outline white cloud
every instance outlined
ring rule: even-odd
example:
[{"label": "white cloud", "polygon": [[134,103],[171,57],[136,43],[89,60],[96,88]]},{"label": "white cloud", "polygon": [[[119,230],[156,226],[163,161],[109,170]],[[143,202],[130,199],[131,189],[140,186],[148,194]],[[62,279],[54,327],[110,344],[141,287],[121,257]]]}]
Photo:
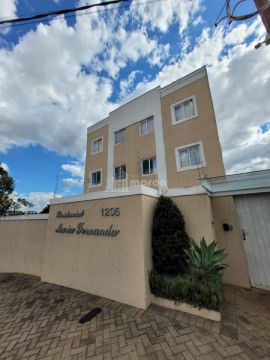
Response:
[{"label": "white cloud", "polygon": [[155,47],[151,54],[149,61],[150,64],[153,65],[157,65],[160,67],[167,61],[169,56],[170,44],[160,45],[162,44],[160,44],[156,47]]},{"label": "white cloud", "polygon": [[73,162],[69,164],[63,164],[61,167],[63,170],[68,172],[73,176],[77,177],[81,177],[81,179],[84,175],[84,164],[77,162]]},{"label": "white cloud", "polygon": [[16,16],[16,8],[17,0],[1,0],[0,14],[0,18],[5,19],[12,18]]},{"label": "white cloud", "polygon": [[76,186],[77,187],[82,187],[83,183],[84,173],[84,164],[79,162],[72,162],[68,164],[63,164],[61,167],[64,171],[69,173],[72,177],[65,178],[64,177],[62,181],[64,189],[64,192],[70,192],[71,189]]},{"label": "white cloud", "polygon": [[1,114],[0,131],[0,151],[5,151],[14,145],[24,146],[31,143],[39,143],[48,148],[66,154],[81,154],[85,146],[85,133],[87,125],[98,120],[104,116],[113,108],[107,101],[112,91],[112,84],[110,80],[93,74],[86,74],[81,71],[81,64],[87,64],[96,54],[104,49],[106,38],[104,27],[104,22],[100,21],[99,26],[93,30],[86,21],[79,21],[75,30],[67,25],[64,20],[53,22],[51,26],[47,25],[39,25],[36,32],[28,32],[11,51],[0,49],[0,110]]},{"label": "white cloud", "polygon": [[175,23],[178,25],[180,34],[187,29],[190,22],[197,18],[199,9],[201,13],[203,11],[202,2],[201,0],[191,0],[187,1],[179,0],[162,0],[154,3],[150,2],[150,3],[143,6],[137,6],[137,16],[144,24],[148,25],[153,29],[157,29],[162,32],[166,32],[171,25]]},{"label": "white cloud", "polygon": [[135,71],[131,71],[127,78],[122,80],[121,79],[120,86],[120,93],[121,97],[125,97],[126,96],[133,90],[134,82],[137,75],[141,73],[141,71],[137,71],[133,70]]},{"label": "white cloud", "polygon": [[82,179],[74,178],[64,178],[63,181],[64,190],[65,192],[69,192],[72,187],[77,186],[82,186]]},{"label": "white cloud", "polygon": [[0,162],[1,167],[8,172],[9,172],[9,168],[7,164],[3,162],[1,164]]},{"label": "white cloud", "polygon": [[48,204],[49,204],[50,199],[52,199],[54,198],[54,194],[51,192],[30,192],[27,197],[27,200],[34,205],[32,206],[34,207],[30,208],[30,211],[35,211],[39,212],[40,211]]},{"label": "white cloud", "polygon": [[142,58],[146,58],[151,64],[152,59],[157,50],[159,46],[157,40],[150,38],[144,28],[140,28],[131,32],[129,32],[122,28],[119,28],[115,35],[108,52],[105,57],[105,61],[99,65],[109,73],[111,77],[116,78],[118,75],[121,68],[125,67],[128,61],[135,62]]},{"label": "white cloud", "polygon": [[[10,50],[0,48],[0,111],[1,115],[0,130],[0,152],[5,152],[14,146],[24,146],[37,143],[60,153],[81,156],[85,148],[85,134],[87,126],[103,118],[118,105],[108,102],[113,90],[113,82],[109,77],[101,76],[92,70],[108,71],[111,77],[116,79],[119,75],[119,71],[130,62],[135,63],[144,57],[151,65],[155,64],[161,66],[168,55],[169,45],[159,44],[157,39],[150,36],[148,32],[150,21],[156,28],[159,17],[164,20],[161,29],[179,21],[179,26],[183,29],[188,20],[199,8],[200,0],[187,1],[186,7],[182,5],[182,0],[164,2],[159,4],[153,3],[151,19],[144,16],[144,6],[132,7],[132,16],[126,11],[120,18],[117,11],[108,12],[103,18],[102,13],[93,13],[87,16],[78,16],[76,26],[68,27],[64,19],[59,18],[49,24],[40,24],[35,31],[30,31],[20,39],[19,43]],[[9,9],[15,10],[9,1]],[[130,22],[135,24],[131,32]],[[160,17],[162,11],[165,15]]]},{"label": "white cloud", "polygon": [[[17,7],[16,8],[17,2],[17,0],[1,0],[0,13],[0,19],[3,20],[11,19],[16,17],[16,13]],[[0,34],[6,35],[10,30],[10,27],[6,26],[7,25],[2,25],[2,29],[0,26]]]},{"label": "white cloud", "polygon": [[34,206],[29,208],[27,207],[23,207],[22,205],[21,210],[24,211],[30,211],[39,212],[48,204],[49,204],[50,199],[54,199],[54,193],[52,192],[31,192],[27,195],[19,193],[18,193],[14,191],[11,196],[16,202],[18,198],[24,198],[28,201]]},{"label": "white cloud", "polygon": [[[13,146],[26,146],[31,143],[37,143],[63,154],[77,155],[80,160],[85,149],[86,127],[107,116],[110,111],[117,106],[110,99],[120,74],[121,78],[119,85],[121,101],[137,96],[157,85],[164,86],[206,64],[209,70],[209,76],[226,167],[229,172],[249,168],[265,167],[269,162],[269,135],[258,133],[260,125],[269,121],[270,107],[267,96],[270,92],[270,80],[269,69],[270,53],[268,47],[263,47],[256,51],[253,48],[255,42],[248,44],[247,39],[253,36],[257,41],[264,36],[263,26],[259,26],[260,20],[248,24],[242,23],[228,29],[221,26],[214,30],[206,27],[196,39],[186,36],[187,31],[195,24],[197,32],[202,22],[203,9],[201,0],[169,0],[133,7],[131,17],[126,11],[120,18],[116,11],[108,12],[105,17],[96,12],[88,16],[78,16],[75,28],[67,26],[65,20],[56,20],[47,25],[39,25],[35,31],[28,32],[12,50],[0,48],[0,152],[5,152]],[[179,52],[170,57],[170,44],[161,43],[154,29],[165,33],[173,24],[179,27]],[[143,79],[134,89],[139,74],[144,68],[139,66],[142,59],[151,67],[156,64],[161,70],[151,82],[147,73]],[[65,181],[70,184],[83,175],[83,167],[79,163],[63,164],[62,169],[72,174]],[[125,77],[120,73],[128,67],[129,71]]]}]

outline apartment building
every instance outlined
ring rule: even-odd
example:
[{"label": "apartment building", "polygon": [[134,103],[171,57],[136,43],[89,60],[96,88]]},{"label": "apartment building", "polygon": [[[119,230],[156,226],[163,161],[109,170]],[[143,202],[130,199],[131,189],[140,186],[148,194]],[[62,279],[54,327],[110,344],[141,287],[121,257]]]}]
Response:
[{"label": "apartment building", "polygon": [[207,177],[221,176],[225,174],[214,111],[206,68],[203,67],[165,87],[157,87],[111,112],[107,118],[93,125],[88,128],[84,188],[84,192],[111,191],[115,189],[131,188],[139,184],[143,184],[149,187],[155,188],[170,195],[186,193],[193,194],[200,192],[200,180]]},{"label": "apartment building", "polygon": [[[0,271],[30,273],[41,277],[43,281],[81,290],[140,308],[146,309],[152,301],[148,282],[149,272],[152,267],[151,235],[153,214],[161,192],[172,198],[184,216],[187,232],[197,243],[204,237],[207,243],[216,240],[219,248],[226,248],[228,266],[224,273],[224,282],[244,287],[270,287],[269,267],[269,235],[270,170],[227,176],[225,174],[206,68],[203,67],[163,88],[157,87],[111,112],[107,118],[88,128],[85,173],[84,194],[51,199],[49,216],[38,215],[0,219],[1,240]],[[29,256],[37,261],[29,261]]]}]

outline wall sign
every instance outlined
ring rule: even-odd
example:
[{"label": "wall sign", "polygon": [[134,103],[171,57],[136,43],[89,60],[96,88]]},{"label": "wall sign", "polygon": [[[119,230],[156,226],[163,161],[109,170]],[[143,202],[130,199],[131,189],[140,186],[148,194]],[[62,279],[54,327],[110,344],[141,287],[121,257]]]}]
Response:
[{"label": "wall sign", "polygon": [[62,222],[55,231],[56,233],[71,234],[84,235],[93,236],[97,236],[116,237],[120,232],[120,230],[116,229],[113,228],[113,225],[110,225],[110,227],[105,229],[99,228],[86,228],[84,223],[82,222],[75,227],[71,226],[64,226]]},{"label": "wall sign", "polygon": [[67,212],[58,211],[56,217],[59,218],[66,218],[79,217],[83,217],[85,213],[85,211],[83,210],[79,212],[80,211],[74,212],[72,212],[68,210]]},{"label": "wall sign", "polygon": [[111,208],[102,208],[101,211],[102,216],[120,216],[120,208],[118,207],[113,207]]},{"label": "wall sign", "polygon": [[[61,222],[54,232],[58,233],[65,234],[73,235],[71,234],[78,235],[99,236],[112,237],[116,237],[121,231],[113,228],[113,225],[111,225],[107,228],[101,228],[87,227],[84,222],[79,222],[76,226],[72,225],[65,225]],[[58,211],[56,215],[57,218],[66,218],[83,217],[85,214],[85,210],[79,211],[71,211],[69,210],[64,212]],[[120,216],[120,207],[115,208],[113,207],[111,208],[101,208],[101,216]]]}]

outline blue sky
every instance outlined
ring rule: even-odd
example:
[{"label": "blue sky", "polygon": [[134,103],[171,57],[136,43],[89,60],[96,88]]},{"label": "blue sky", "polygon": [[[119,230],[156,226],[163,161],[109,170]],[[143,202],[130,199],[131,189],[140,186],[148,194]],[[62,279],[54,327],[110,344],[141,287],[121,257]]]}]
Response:
[{"label": "blue sky", "polygon": [[[245,22],[227,25],[226,20],[215,29],[214,22],[225,0],[165,0],[149,1],[135,0],[130,4],[121,4],[104,11],[91,10],[68,18],[60,17],[48,22],[0,28],[0,160],[8,169],[16,184],[16,192],[26,197],[39,209],[44,206],[53,195],[57,181],[57,194],[63,196],[76,194],[82,192],[82,187],[87,127],[108,115],[108,111],[158,85],[163,86],[202,66],[207,65],[226,171],[232,173],[270,168],[270,105],[268,99],[270,91],[270,76],[269,72],[270,48],[264,46],[254,51],[254,45],[264,38],[264,28],[257,17]],[[96,2],[67,0],[50,1],[22,0],[1,0],[0,18],[20,16]],[[254,9],[253,0],[246,0],[240,9],[244,13]]]}]

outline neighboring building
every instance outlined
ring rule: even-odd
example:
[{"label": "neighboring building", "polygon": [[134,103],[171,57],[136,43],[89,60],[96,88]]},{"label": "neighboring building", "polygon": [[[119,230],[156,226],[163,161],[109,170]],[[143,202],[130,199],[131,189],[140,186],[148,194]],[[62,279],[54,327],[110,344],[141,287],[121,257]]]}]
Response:
[{"label": "neighboring building", "polygon": [[171,194],[185,188],[189,187],[189,194],[201,192],[200,179],[207,177],[221,176],[225,174],[212,100],[208,80],[206,68],[203,67],[163,88],[157,87],[111,112],[107,118],[93,125],[88,128],[84,189],[84,193],[131,187],[142,184]]}]

